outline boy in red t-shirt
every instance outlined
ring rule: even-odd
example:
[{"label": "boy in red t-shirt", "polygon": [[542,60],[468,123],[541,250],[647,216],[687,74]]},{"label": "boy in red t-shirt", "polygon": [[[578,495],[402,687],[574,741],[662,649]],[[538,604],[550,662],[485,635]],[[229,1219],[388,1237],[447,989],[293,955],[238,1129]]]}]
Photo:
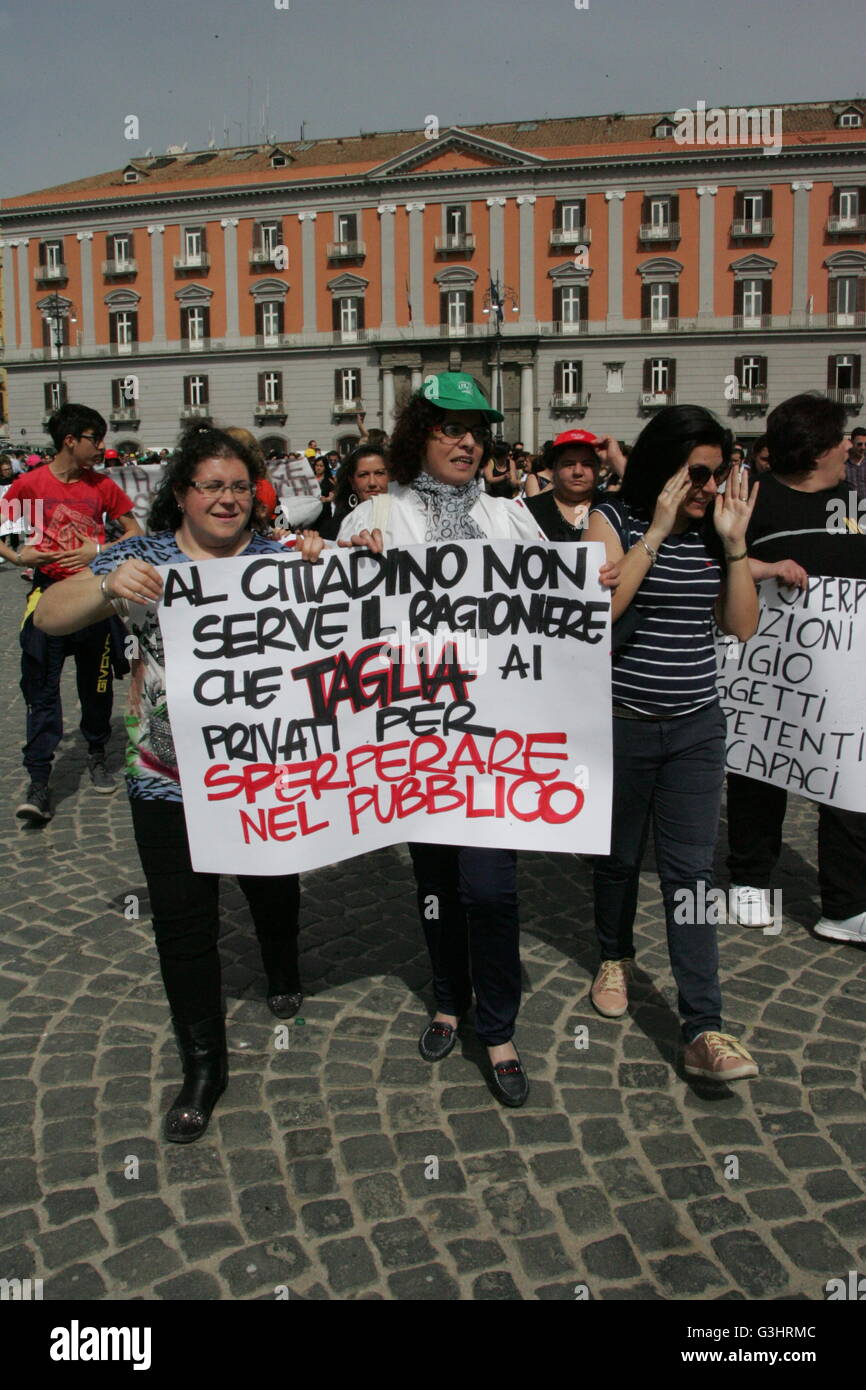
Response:
[{"label": "boy in red t-shirt", "polygon": [[51,463],[17,478],[3,497],[0,511],[24,516],[33,532],[32,541],[14,555],[17,564],[34,567],[35,573],[21,630],[22,662],[21,688],[27,705],[27,740],[22,753],[31,784],[15,815],[32,824],[43,824],[52,817],[47,786],[54,754],[63,732],[60,683],[65,656],[74,653],[78,692],[82,711],[81,728],[89,747],[89,777],[96,791],[109,794],[117,788],[105,765],[105,750],[109,739],[113,696],[111,627],[103,621],[66,637],[48,637],[33,626],[32,615],[44,589],[85,567],[113,542],[106,542],[104,519],[118,522],[122,532],[117,541],[143,533],[132,515],[132,500],[107,476],[93,470],[102,461],[106,422],[98,412],[78,404],[61,406],[47,424],[57,452]]}]

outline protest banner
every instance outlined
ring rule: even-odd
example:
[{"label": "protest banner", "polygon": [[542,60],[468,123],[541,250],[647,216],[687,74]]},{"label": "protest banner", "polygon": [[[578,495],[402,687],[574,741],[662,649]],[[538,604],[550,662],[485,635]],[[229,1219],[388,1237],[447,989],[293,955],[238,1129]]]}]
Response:
[{"label": "protest banner", "polygon": [[720,637],[720,700],[727,718],[727,769],[846,810],[866,812],[866,579],[812,577],[805,592],[769,579],[758,586],[761,603],[758,633],[746,643]]},{"label": "protest banner", "polygon": [[572,852],[608,853],[611,809],[610,600],[597,579],[604,556],[600,544],[550,546],[474,541],[393,549],[386,554],[329,549],[315,567],[292,553],[162,567],[165,586],[160,612],[165,651],[169,716],[178,758],[193,865],[200,872],[284,873],[316,868],[384,846],[410,840]]}]

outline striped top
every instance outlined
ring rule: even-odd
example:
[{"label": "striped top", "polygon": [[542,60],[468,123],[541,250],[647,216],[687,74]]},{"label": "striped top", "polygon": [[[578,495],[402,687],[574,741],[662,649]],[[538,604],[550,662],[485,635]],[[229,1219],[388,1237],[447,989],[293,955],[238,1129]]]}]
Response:
[{"label": "striped top", "polygon": [[[632,601],[643,617],[632,637],[612,658],[612,700],[645,715],[660,717],[682,716],[717,701],[717,661],[714,637],[714,604],[721,590],[722,572],[720,563],[708,553],[700,531],[691,528],[682,533],[669,535],[660,547],[655,561]],[[626,552],[644,535],[650,523],[628,509],[623,520],[623,503],[612,499],[595,505],[592,512],[601,514],[611,526]]]}]

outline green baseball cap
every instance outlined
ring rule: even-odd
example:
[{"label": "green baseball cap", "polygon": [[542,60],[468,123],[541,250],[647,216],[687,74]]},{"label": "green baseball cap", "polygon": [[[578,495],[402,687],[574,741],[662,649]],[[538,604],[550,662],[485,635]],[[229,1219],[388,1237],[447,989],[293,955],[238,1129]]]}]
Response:
[{"label": "green baseball cap", "polygon": [[470,375],[466,373],[444,372],[426,377],[420,395],[444,410],[459,411],[475,411],[481,413],[489,422],[502,422],[505,416],[493,409]]}]

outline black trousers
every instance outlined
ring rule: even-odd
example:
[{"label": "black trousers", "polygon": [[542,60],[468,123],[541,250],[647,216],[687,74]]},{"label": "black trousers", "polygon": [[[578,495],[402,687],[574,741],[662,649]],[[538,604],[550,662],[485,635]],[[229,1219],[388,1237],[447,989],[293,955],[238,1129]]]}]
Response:
[{"label": "black trousers", "polygon": [[[727,864],[733,883],[767,889],[781,851],[783,826],[787,805],[787,792],[769,783],[732,773],[727,776],[727,803],[729,854]],[[844,919],[866,911],[866,814],[848,811],[818,802],[818,861],[819,885],[823,914],[834,920]]]},{"label": "black trousers", "polygon": [[107,621],[96,623],[67,636],[54,637],[32,632],[32,619],[28,617],[21,635],[22,653],[21,689],[27,705],[26,743],[23,750],[23,761],[31,780],[40,784],[48,781],[55,751],[63,736],[63,719],[60,690],[61,678],[66,657],[71,654],[75,659],[77,688],[81,709],[81,729],[92,755],[101,751],[109,741],[113,700],[110,627]]},{"label": "black trousers", "polygon": [[[150,896],[153,927],[164,985],[174,1019],[185,1024],[195,1023],[222,1013],[221,974],[218,947],[219,923],[219,875],[194,872],[192,867],[182,803],[131,797],[130,802],[136,841]],[[299,992],[298,949],[299,877],[295,874],[280,876],[237,876],[249,906],[271,992]]]},{"label": "black trousers", "polygon": [[409,845],[416,879],[419,914],[431,959],[434,993],[438,1011],[460,1017],[470,1006],[474,989],[476,1001],[476,1033],[487,1047],[509,1042],[513,1035],[521,997],[518,905],[516,879],[517,853],[509,850],[459,847],[413,843]]}]

